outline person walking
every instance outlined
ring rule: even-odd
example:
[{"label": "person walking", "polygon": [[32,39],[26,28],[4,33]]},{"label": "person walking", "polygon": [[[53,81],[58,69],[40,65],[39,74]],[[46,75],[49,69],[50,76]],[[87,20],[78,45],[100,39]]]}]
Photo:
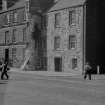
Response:
[{"label": "person walking", "polygon": [[4,80],[4,76],[6,76],[7,79],[9,79],[8,72],[7,74],[8,69],[7,71],[8,62],[7,61],[3,64],[2,65],[2,70],[1,75],[1,79]]},{"label": "person walking", "polygon": [[2,70],[2,61],[0,59],[0,73]]},{"label": "person walking", "polygon": [[90,81],[91,79],[91,71],[92,67],[90,66],[88,62],[85,64],[85,70],[84,79],[86,79],[88,75],[88,78]]}]

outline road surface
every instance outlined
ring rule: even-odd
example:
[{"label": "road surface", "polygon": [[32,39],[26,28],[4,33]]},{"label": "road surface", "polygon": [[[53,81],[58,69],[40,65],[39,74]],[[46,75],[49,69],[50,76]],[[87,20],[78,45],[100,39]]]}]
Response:
[{"label": "road surface", "polygon": [[33,74],[16,73],[12,72],[11,74],[10,72],[10,80],[0,80],[0,105],[105,105],[105,80],[83,80],[82,78],[64,77],[53,77],[41,76]]}]

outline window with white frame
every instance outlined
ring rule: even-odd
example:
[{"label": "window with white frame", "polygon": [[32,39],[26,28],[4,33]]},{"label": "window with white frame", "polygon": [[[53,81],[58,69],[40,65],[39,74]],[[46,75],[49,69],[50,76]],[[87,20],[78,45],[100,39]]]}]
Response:
[{"label": "window with white frame", "polygon": [[75,49],[76,48],[77,40],[75,35],[69,35],[68,48],[69,49]]},{"label": "window with white frame", "polygon": [[16,23],[17,21],[17,11],[14,11],[13,14],[13,22]]},{"label": "window with white frame", "polygon": [[55,27],[60,27],[61,18],[61,14],[60,13],[56,13],[55,16]]},{"label": "window with white frame", "polygon": [[23,30],[23,42],[26,42],[27,38],[27,34],[26,36],[27,33],[26,32],[26,27],[24,27]]},{"label": "window with white frame", "polygon": [[7,22],[9,25],[10,21],[10,13],[8,13],[7,16]]},{"label": "window with white frame", "polygon": [[78,60],[75,56],[73,59],[72,57],[72,69],[76,69],[78,66]]},{"label": "window with white frame", "polygon": [[13,63],[16,63],[16,51],[17,49],[16,48],[12,48],[12,59]]},{"label": "window with white frame", "polygon": [[76,11],[75,10],[71,10],[70,12],[69,10],[69,25],[75,25],[76,21]]},{"label": "window with white frame", "polygon": [[26,0],[25,9],[24,15],[25,13],[24,17],[24,21],[27,20],[29,20],[29,0]]},{"label": "window with white frame", "polygon": [[16,48],[12,48],[12,56],[16,58]]},{"label": "window with white frame", "polygon": [[10,35],[9,37],[9,31],[6,31],[5,34],[5,43],[8,44],[9,44],[10,40],[9,39]]},{"label": "window with white frame", "polygon": [[26,0],[25,7],[28,12],[29,10],[29,0]]},{"label": "window with white frame", "polygon": [[54,39],[54,48],[56,51],[59,47],[60,49],[60,36],[55,36]]}]

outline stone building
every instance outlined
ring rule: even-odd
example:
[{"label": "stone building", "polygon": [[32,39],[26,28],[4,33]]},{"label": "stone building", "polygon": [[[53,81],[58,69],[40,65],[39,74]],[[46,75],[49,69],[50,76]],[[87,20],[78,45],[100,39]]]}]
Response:
[{"label": "stone building", "polygon": [[47,43],[48,43],[47,46],[48,66],[48,70],[55,71],[60,71],[80,73],[82,72],[83,64],[83,58],[84,53],[83,49],[84,45],[83,38],[84,33],[83,32],[83,28],[84,10],[84,6],[85,0],[60,0],[49,10],[48,15],[48,20]]},{"label": "stone building", "polygon": [[[99,49],[100,43],[99,26],[99,16],[100,6],[99,6],[101,2],[98,0],[93,1],[91,0],[60,0],[48,11],[47,16],[48,16],[47,37],[47,51],[48,63],[47,61],[48,66],[48,70],[55,71],[67,72],[78,73],[82,73],[84,69],[84,65],[86,61],[90,62],[91,65],[96,67],[99,63]],[[96,69],[97,68],[93,69],[96,70]]]},{"label": "stone building", "polygon": [[98,65],[103,64],[104,66],[104,50],[103,52],[104,44],[104,35],[103,33],[105,29],[104,28],[104,18],[103,11],[105,10],[104,1],[96,0],[40,0],[13,0],[12,4],[9,2],[12,0],[5,1],[7,0],[2,0],[2,9],[0,12],[0,59],[10,60],[9,61],[11,65],[11,66],[25,68],[33,70],[44,70],[53,71],[70,72],[80,74],[82,73],[84,69],[84,65],[86,61],[90,62],[91,65],[95,67]]},{"label": "stone building", "polygon": [[[45,30],[44,25],[42,25],[44,21],[44,12],[52,5],[53,1],[54,0],[46,0],[46,2],[43,2],[43,0],[18,0],[13,3],[13,5],[10,4],[10,6],[8,6],[7,0],[2,0],[2,9],[0,12],[0,59],[10,60],[9,61],[9,63],[14,67],[20,67],[25,68],[22,66],[24,66],[29,69],[30,68],[34,70],[45,70],[46,68],[46,41]],[[46,6],[42,4],[46,3]]]},{"label": "stone building", "polygon": [[7,59],[8,59],[12,66],[19,67],[22,63],[24,60],[24,53],[26,45],[30,40],[29,41],[30,37],[29,39],[30,36],[28,35],[29,31],[29,27],[27,26],[27,22],[29,17],[28,16],[28,12],[25,11],[28,11],[27,4],[26,6],[27,3],[23,0],[13,5],[12,7],[8,8],[7,7],[7,2],[8,1],[4,0],[2,2],[2,10],[0,12],[0,58]]}]

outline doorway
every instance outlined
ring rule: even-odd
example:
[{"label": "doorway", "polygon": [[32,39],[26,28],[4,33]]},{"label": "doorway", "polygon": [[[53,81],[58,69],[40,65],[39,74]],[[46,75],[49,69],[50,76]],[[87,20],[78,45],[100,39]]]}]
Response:
[{"label": "doorway", "polygon": [[9,59],[9,49],[5,49],[5,63],[7,61],[8,63]]},{"label": "doorway", "polygon": [[55,72],[61,72],[62,70],[62,58],[60,57],[56,57],[54,60],[55,68]]}]

